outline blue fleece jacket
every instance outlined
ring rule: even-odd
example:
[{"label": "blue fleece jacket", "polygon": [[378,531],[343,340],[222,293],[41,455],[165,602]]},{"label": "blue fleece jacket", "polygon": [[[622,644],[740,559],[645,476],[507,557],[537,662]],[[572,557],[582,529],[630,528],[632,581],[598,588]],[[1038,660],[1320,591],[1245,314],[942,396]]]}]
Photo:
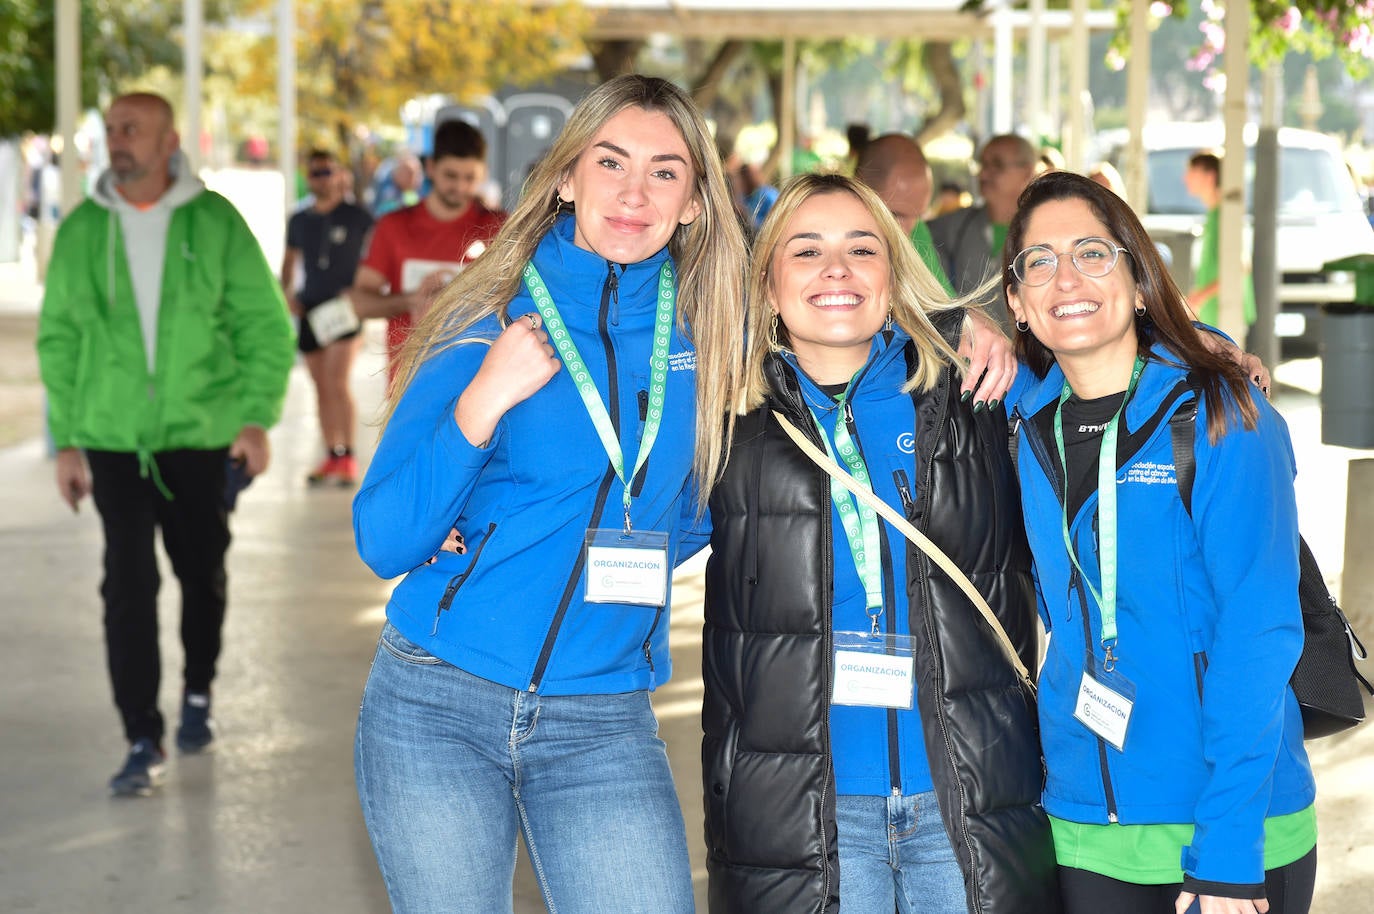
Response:
[{"label": "blue fleece jacket", "polygon": [[[894,334],[879,333],[873,340],[869,360],[853,379],[846,397],[852,421],[850,434],[858,444],[877,496],[904,513],[915,497],[917,475],[914,452],[915,407],[911,396],[901,390],[908,377],[904,349],[909,338],[898,329]],[[832,704],[830,714],[832,751],[837,793],[844,795],[888,795],[897,787],[905,796],[933,789],[919,712],[914,707],[893,712],[883,708]],[[866,598],[838,512],[832,501],[833,631],[868,631],[871,624],[865,608]],[[884,607],[879,629],[889,634],[910,634],[905,537],[885,522],[882,554]],[[837,403],[800,370],[793,358],[805,399],[834,449]]]},{"label": "blue fleece jacket", "polygon": [[[1039,705],[1047,775],[1043,805],[1052,816],[1083,823],[1193,823],[1195,836],[1181,859],[1184,872],[1197,880],[1241,884],[1262,883],[1264,818],[1296,812],[1313,803],[1315,787],[1303,744],[1301,716],[1288,682],[1302,648],[1302,619],[1297,597],[1298,541],[1293,452],[1285,422],[1258,392],[1259,427],[1249,432],[1237,423],[1214,446],[1207,437],[1207,404],[1200,402],[1195,428],[1196,473],[1190,517],[1178,492],[1168,419],[1191,392],[1176,358],[1157,346],[1124,413],[1123,439],[1151,425],[1154,429],[1134,453],[1118,453],[1118,671],[1137,691],[1123,752],[1100,740],[1073,716],[1087,657],[1097,669],[1103,657],[1100,609],[1069,561],[1062,531],[1058,455],[1035,414],[1054,409],[1064,378],[1058,367],[1024,387],[1015,413],[1022,417],[1018,458],[1026,526],[1034,556],[1043,619],[1052,636],[1040,676]],[[1071,520],[1071,537],[1084,572],[1100,592],[1097,544],[1098,498],[1095,492]]]},{"label": "blue fleece jacket", "polygon": [[[567,370],[504,415],[487,447],[473,447],[452,418],[458,398],[479,367],[500,327],[493,317],[472,328],[467,341],[429,358],[404,393],[386,428],[353,506],[355,538],[362,559],[383,578],[405,575],[388,602],[387,618],[403,635],[443,660],[492,682],[551,695],[620,693],[654,687],[670,677],[667,608],[584,602],[584,540],[588,529],[623,527],[622,488]],[[667,251],[628,267],[613,264],[573,243],[573,220],[563,216],[542,240],[533,257],[618,429],[627,468],[634,466],[646,408],[658,275]],[[632,485],[634,528],[667,533],[670,562],[677,564],[706,545],[706,531],[697,527],[694,490],[688,482],[694,437],[695,352],[675,328],[669,349],[665,416],[647,463]],[[467,551],[462,555],[438,551],[452,526],[464,535]],[[514,317],[536,310],[524,289],[509,306]]]}]

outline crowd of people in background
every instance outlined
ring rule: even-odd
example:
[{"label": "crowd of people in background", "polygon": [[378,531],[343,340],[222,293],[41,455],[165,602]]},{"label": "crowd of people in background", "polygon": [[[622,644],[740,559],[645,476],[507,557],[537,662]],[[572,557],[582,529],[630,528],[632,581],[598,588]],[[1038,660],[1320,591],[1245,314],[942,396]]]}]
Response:
[{"label": "crowd of people in background", "polygon": [[[1057,151],[1012,133],[989,137],[975,152],[976,199],[935,174],[914,137],[852,125],[841,170],[777,180],[765,163],[723,156],[691,97],[667,80],[626,74],[591,90],[538,164],[510,215],[485,204],[486,139],[463,119],[439,123],[423,158],[400,154],[365,202],[339,152],[314,148],[305,158],[306,199],[285,225],[285,257],[275,278],[238,211],[189,172],[167,100],[145,92],[118,97],[105,116],[112,165],[58,233],[37,337],[61,498],[73,508],[91,494],[106,537],[102,595],[110,679],[129,748],[109,787],[121,797],[154,793],[165,774],[154,540],[159,528],[182,590],[183,688],[175,745],[186,754],[209,748],[234,494],[267,466],[295,349],[315,384],[323,455],[305,482],[351,487],[358,554],[394,587],[360,709],[354,763],[364,818],[395,911],[510,910],[517,834],[523,836],[550,909],[689,912],[694,904],[685,828],[648,693],[668,679],[672,569],[711,543],[705,593],[703,751],[710,909],[715,912],[1064,912],[1306,914],[1316,869],[1314,787],[1288,677],[1301,646],[1291,443],[1253,368],[1194,319],[1214,320],[1215,268],[1185,298],[1125,201],[1109,165],[1075,176]],[[350,370],[365,320],[385,318],[388,385],[377,452],[365,470],[356,461]],[[1180,405],[1198,410],[1196,493],[1190,506],[1151,475],[1169,459],[1160,429]],[[1188,188],[1215,213],[1217,156],[1202,151],[1189,162]],[[1053,637],[1036,700],[1037,617]],[[1147,559],[1117,565],[1120,545],[1150,540]],[[1235,524],[1256,534],[1250,552],[1234,547]],[[1006,448],[1009,415],[1021,446]]]}]

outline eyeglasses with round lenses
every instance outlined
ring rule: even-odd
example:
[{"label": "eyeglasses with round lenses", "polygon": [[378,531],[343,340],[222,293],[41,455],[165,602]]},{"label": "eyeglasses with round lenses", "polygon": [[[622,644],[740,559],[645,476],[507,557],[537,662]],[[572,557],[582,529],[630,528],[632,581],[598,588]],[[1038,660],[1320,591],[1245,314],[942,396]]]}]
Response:
[{"label": "eyeglasses with round lenses", "polygon": [[1037,245],[1026,248],[1016,255],[1012,263],[1012,270],[1019,282],[1025,286],[1034,287],[1042,286],[1052,280],[1056,274],[1061,257],[1069,256],[1075,268],[1085,276],[1099,278],[1111,273],[1117,264],[1120,253],[1131,253],[1106,238],[1091,237],[1080,240],[1070,251],[1060,253],[1045,245]]}]

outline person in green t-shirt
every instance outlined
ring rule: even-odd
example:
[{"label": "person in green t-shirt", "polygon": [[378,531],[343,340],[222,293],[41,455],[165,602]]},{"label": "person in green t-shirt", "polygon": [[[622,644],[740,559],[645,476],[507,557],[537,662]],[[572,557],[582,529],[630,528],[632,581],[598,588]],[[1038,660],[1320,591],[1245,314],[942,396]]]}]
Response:
[{"label": "person in green t-shirt", "polygon": [[869,141],[861,150],[856,160],[855,177],[876,192],[908,236],[923,261],[952,297],[954,290],[945,273],[923,217],[930,204],[933,182],[931,169],[919,145],[912,138],[900,133],[890,133]]},{"label": "person in green t-shirt", "polygon": [[[1188,293],[1188,303],[1199,320],[1213,326],[1218,326],[1219,310],[1217,293],[1219,286],[1219,247],[1220,157],[1213,152],[1201,151],[1191,156],[1184,177],[1185,185],[1189,193],[1204,203],[1208,210],[1201,237],[1201,251],[1194,275],[1193,289]],[[1243,313],[1246,326],[1251,326],[1256,319],[1253,285],[1248,270],[1244,276]]]}]

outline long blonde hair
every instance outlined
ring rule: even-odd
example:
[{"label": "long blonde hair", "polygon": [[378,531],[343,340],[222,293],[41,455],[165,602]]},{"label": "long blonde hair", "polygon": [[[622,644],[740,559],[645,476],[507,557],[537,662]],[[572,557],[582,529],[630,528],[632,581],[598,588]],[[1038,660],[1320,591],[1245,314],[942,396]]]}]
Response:
[{"label": "long blonde hair", "polygon": [[816,195],[847,193],[855,197],[874,217],[889,258],[892,320],[912,338],[918,356],[916,369],[903,390],[927,390],[934,386],[945,367],[952,364],[962,370],[962,361],[932,322],[930,314],[977,307],[973,300],[976,295],[952,301],[938,279],[928,269],[884,203],[868,186],[841,174],[802,174],[791,179],[783,186],[756,239],[748,281],[748,344],[742,412],[761,406],[768,391],[763,369],[768,354],[787,347],[786,327],[780,321],[775,334],[769,331],[775,313],[770,305],[772,285],[772,263],[789,222],[802,205]]},{"label": "long blonde hair", "polygon": [[689,150],[701,215],[688,226],[678,226],[667,246],[677,269],[677,327],[696,347],[696,430],[693,466],[702,506],[721,470],[733,426],[730,407],[742,382],[745,240],[733,213],[732,200],[709,127],[689,96],[671,82],[655,77],[632,74],[612,78],[591,91],[576,107],[555,142],[530,175],[519,202],[487,251],[441,291],[426,318],[416,327],[397,356],[398,372],[388,394],[384,423],[425,360],[463,341],[463,334],[477,322],[496,314],[504,326],[509,320],[508,305],[520,290],[522,270],[558,214],[557,189],[606,122],[626,107],[665,114],[681,134]]}]

